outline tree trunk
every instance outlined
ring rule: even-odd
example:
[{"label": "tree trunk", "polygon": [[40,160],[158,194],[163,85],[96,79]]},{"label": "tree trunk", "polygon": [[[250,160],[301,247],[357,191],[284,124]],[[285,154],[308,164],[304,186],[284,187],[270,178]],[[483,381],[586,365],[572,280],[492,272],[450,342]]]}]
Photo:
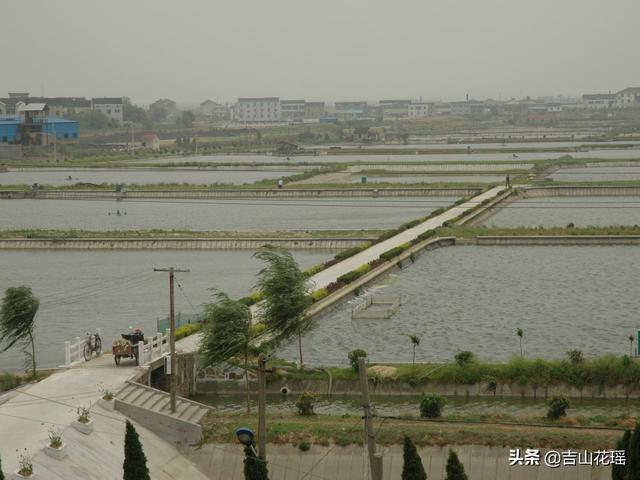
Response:
[{"label": "tree trunk", "polygon": [[245,374],[246,396],[246,403],[247,413],[251,413],[250,402],[250,390],[249,386],[248,369],[248,353],[245,352],[244,361]]},{"label": "tree trunk", "polygon": [[31,344],[32,354],[31,361],[32,359],[32,376],[35,380],[36,376],[36,366],[35,347],[34,340],[32,331],[30,329],[29,331],[29,336]]},{"label": "tree trunk", "polygon": [[304,368],[303,360],[302,347],[302,338],[300,330],[298,330],[298,342],[299,350],[300,366],[300,370],[303,370]]},{"label": "tree trunk", "polygon": [[413,353],[412,368],[415,369],[415,359],[416,351],[416,347],[414,344],[413,349]]},{"label": "tree trunk", "polygon": [[522,341],[522,337],[520,337],[520,349],[521,357],[523,357],[523,352]]}]

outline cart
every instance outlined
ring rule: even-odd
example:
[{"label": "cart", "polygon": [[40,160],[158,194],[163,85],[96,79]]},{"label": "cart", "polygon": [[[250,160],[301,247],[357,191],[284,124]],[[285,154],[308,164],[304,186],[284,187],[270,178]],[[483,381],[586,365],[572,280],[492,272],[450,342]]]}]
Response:
[{"label": "cart", "polygon": [[137,365],[139,356],[138,347],[138,341],[144,341],[144,335],[141,333],[134,333],[132,334],[121,334],[122,338],[115,341],[112,346],[112,351],[114,358],[115,364],[119,366],[121,358],[135,358]]}]

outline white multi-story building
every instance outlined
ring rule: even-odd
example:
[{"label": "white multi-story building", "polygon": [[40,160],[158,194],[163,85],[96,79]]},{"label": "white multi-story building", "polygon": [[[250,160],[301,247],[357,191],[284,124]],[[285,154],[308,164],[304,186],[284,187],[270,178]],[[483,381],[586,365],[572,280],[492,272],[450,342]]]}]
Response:
[{"label": "white multi-story building", "polygon": [[262,98],[239,98],[235,108],[234,116],[236,121],[245,123],[274,122],[278,122],[281,118],[280,99],[277,97],[264,97]]},{"label": "white multi-story building", "polygon": [[600,110],[613,108],[616,100],[616,94],[586,94],[582,96],[582,105],[585,109],[592,110]]},{"label": "white multi-story building", "polygon": [[432,114],[432,104],[428,103],[412,103],[408,105],[408,118],[417,118],[424,117],[428,116]]},{"label": "white multi-story building", "polygon": [[300,121],[304,120],[305,116],[305,100],[280,100],[280,116],[282,120],[291,121]]},{"label": "white multi-story building", "polygon": [[119,97],[107,98],[104,97],[100,98],[93,98],[91,102],[91,108],[102,112],[111,120],[115,120],[121,124],[123,121],[123,98]]},{"label": "white multi-story building", "polygon": [[615,106],[618,108],[625,108],[640,107],[640,87],[634,87],[630,88],[627,88],[615,94]]}]

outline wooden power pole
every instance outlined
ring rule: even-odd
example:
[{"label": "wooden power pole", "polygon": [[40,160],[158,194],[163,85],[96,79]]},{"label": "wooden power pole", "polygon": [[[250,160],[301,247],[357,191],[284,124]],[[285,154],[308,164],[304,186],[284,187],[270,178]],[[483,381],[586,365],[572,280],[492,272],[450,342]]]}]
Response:
[{"label": "wooden power pole", "polygon": [[266,367],[265,369],[267,358],[264,354],[260,354],[258,361],[258,368],[257,372],[258,380],[258,454],[263,460],[266,460]]},{"label": "wooden power pole", "polygon": [[170,404],[171,412],[175,414],[176,408],[176,381],[177,383],[176,370],[175,343],[175,319],[174,296],[174,274],[177,272],[188,272],[191,270],[185,269],[176,269],[172,267],[162,269],[158,268],[154,268],[155,272],[169,272],[169,300],[170,310],[169,314],[170,332],[170,364],[171,368],[170,381]]},{"label": "wooden power pole", "polygon": [[362,402],[364,413],[365,428],[371,473],[371,480],[382,480],[383,466],[382,455],[376,452],[375,434],[373,424],[368,387],[368,380],[365,361],[361,356],[358,360],[358,368],[361,387],[362,398]]}]

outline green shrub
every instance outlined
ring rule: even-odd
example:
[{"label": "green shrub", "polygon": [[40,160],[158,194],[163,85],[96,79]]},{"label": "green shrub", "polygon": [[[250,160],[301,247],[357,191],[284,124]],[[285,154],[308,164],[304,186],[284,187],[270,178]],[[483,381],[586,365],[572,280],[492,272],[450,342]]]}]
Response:
[{"label": "green shrub", "polygon": [[311,298],[314,303],[328,296],[328,292],[326,288],[321,288],[311,293]]},{"label": "green shrub", "polygon": [[311,277],[316,274],[324,270],[326,265],[322,264],[318,264],[311,267],[303,271],[303,275],[307,277]]},{"label": "green shrub", "polygon": [[456,363],[460,366],[464,366],[470,363],[474,360],[474,355],[472,352],[468,351],[462,351],[458,353],[454,356]]},{"label": "green shrub", "polygon": [[305,391],[298,399],[295,404],[299,415],[304,416],[310,416],[314,415],[314,406],[316,397],[313,392]]},{"label": "green shrub", "polygon": [[0,392],[13,389],[21,385],[22,381],[22,378],[16,375],[9,373],[0,374]]},{"label": "green shrub", "polygon": [[246,305],[247,306],[251,306],[263,300],[264,296],[262,292],[255,292],[249,295],[250,296],[240,298],[238,301]]},{"label": "green shrub", "polygon": [[306,452],[310,450],[311,446],[311,444],[310,443],[306,441],[303,441],[298,444],[298,449],[303,452]]},{"label": "green shrub", "polygon": [[567,356],[572,364],[576,365],[577,364],[582,363],[584,360],[584,356],[582,351],[580,350],[575,349],[567,352]]},{"label": "green shrub", "polygon": [[566,415],[566,410],[570,405],[568,399],[561,395],[551,397],[548,402],[549,408],[547,414],[547,418],[552,420],[556,420]]},{"label": "green shrub", "polygon": [[202,327],[202,323],[194,323],[192,324],[187,324],[177,328],[175,332],[175,340],[179,340],[186,337],[191,335],[199,331]]},{"label": "green shrub", "polygon": [[367,242],[340,252],[334,256],[334,260],[341,261],[345,259],[349,258],[363,251],[371,246],[371,242]]},{"label": "green shrub", "polygon": [[348,354],[348,358],[352,368],[354,371],[358,372],[358,359],[361,358],[366,358],[367,356],[367,352],[361,349],[357,349],[350,351]]},{"label": "green shrub", "polygon": [[354,270],[341,275],[336,280],[345,284],[348,284],[354,281],[360,277],[361,275],[360,273]]},{"label": "green shrub", "polygon": [[379,256],[380,259],[385,260],[387,261],[392,259],[399,255],[406,250],[403,246],[399,246],[391,249],[383,253]]},{"label": "green shrub", "polygon": [[432,418],[436,418],[441,416],[442,410],[446,403],[446,400],[442,396],[435,394],[429,394],[423,396],[420,402],[420,415],[423,417]]}]

